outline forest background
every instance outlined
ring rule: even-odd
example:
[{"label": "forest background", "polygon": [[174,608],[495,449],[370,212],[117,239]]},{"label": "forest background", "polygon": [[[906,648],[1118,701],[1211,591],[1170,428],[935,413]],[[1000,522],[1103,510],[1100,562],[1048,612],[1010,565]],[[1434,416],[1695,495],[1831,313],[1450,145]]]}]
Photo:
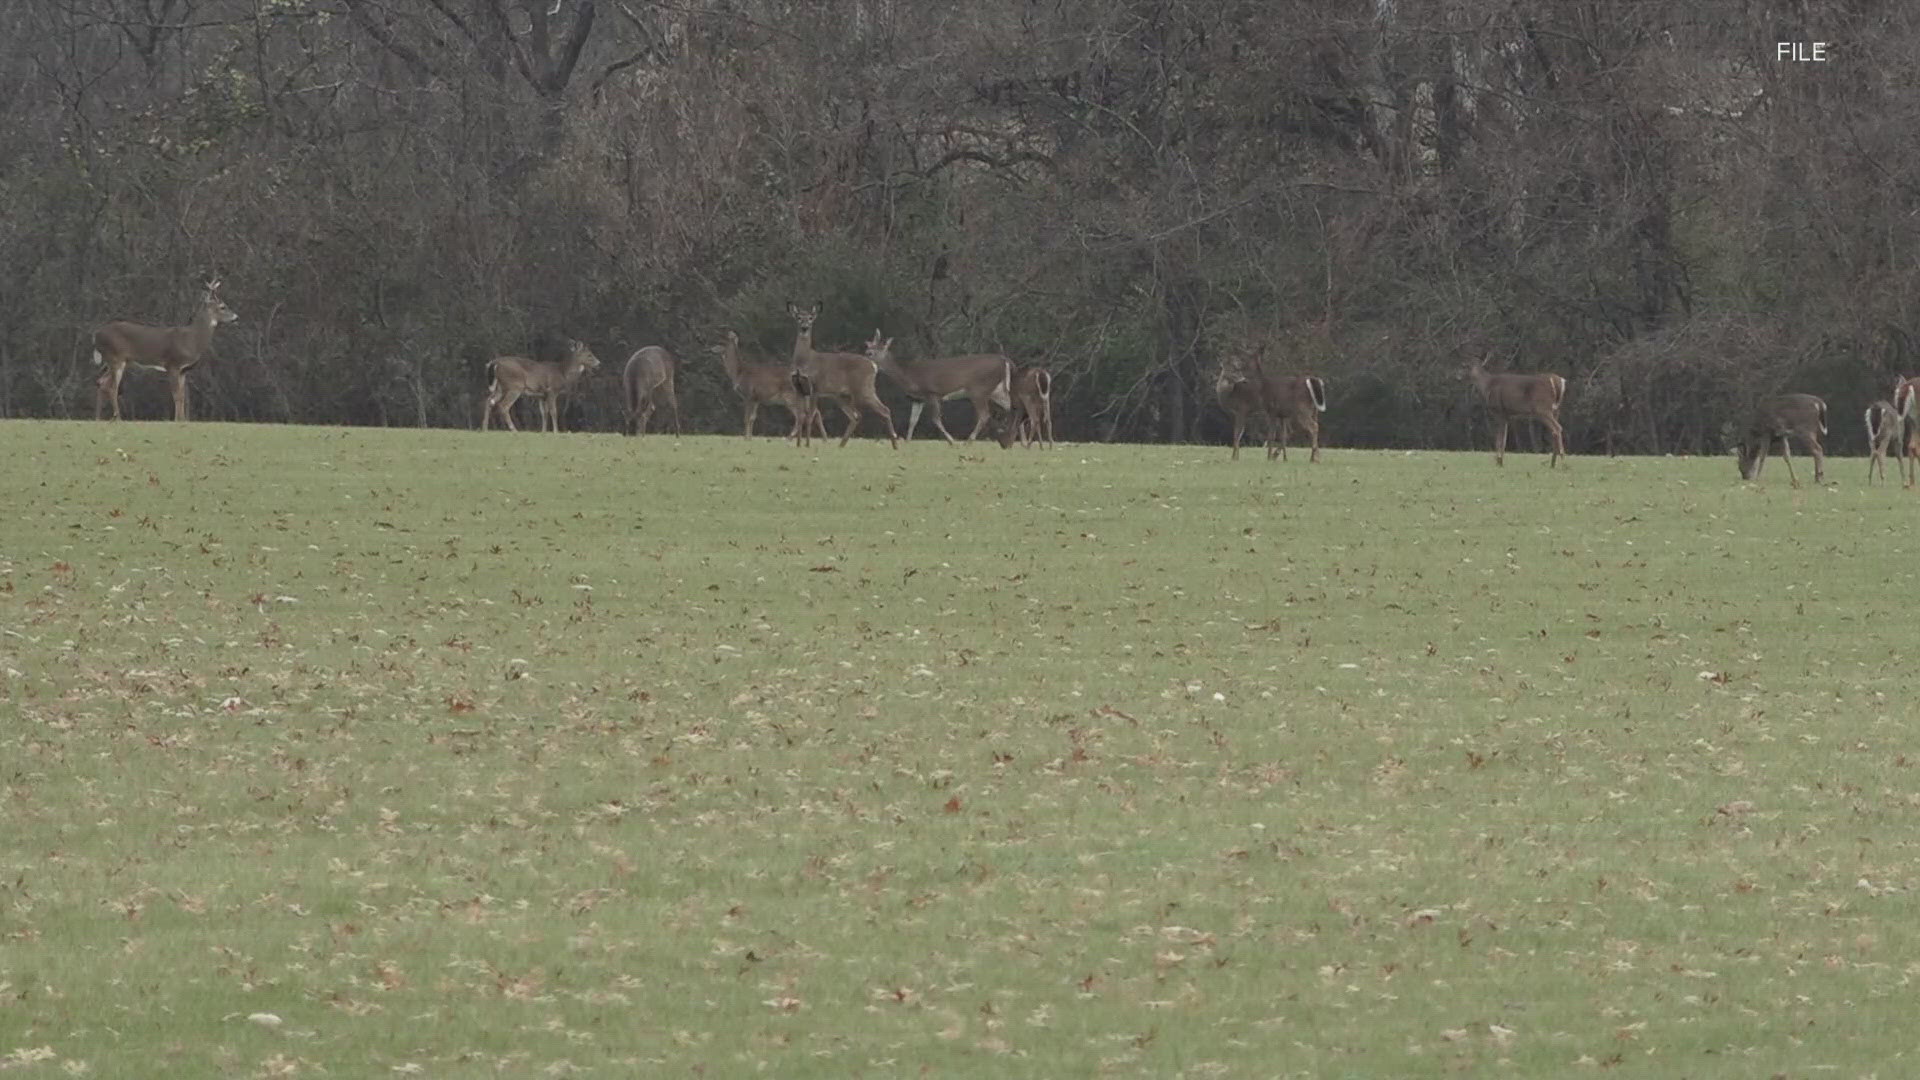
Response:
[{"label": "forest background", "polygon": [[[1484,354],[1498,367],[1565,374],[1568,444],[1578,452],[1715,453],[1758,396],[1787,388],[1818,393],[1846,417],[1920,367],[1914,340],[1920,197],[1920,4],[1889,2],[1706,0],[969,0],[17,0],[0,6],[0,416],[91,416],[90,329],[109,318],[186,323],[203,275],[217,274],[242,321],[221,329],[194,380],[197,417],[234,421],[474,427],[488,357],[586,340],[610,366],[571,405],[574,426],[617,427],[616,367],[634,347],[662,343],[682,357],[681,399],[693,430],[738,431],[738,405],[709,349],[732,327],[753,353],[784,360],[794,337],[785,301],[823,301],[818,344],[853,349],[879,326],[908,357],[994,349],[1053,369],[1062,438],[1184,442],[1222,439],[1213,373],[1258,350],[1270,365],[1328,377],[1330,442],[1368,447],[1462,447],[1485,438],[1463,367]],[[127,380],[134,415],[167,415],[163,378]],[[1779,42],[1823,43],[1821,62],[1779,57]]]}]

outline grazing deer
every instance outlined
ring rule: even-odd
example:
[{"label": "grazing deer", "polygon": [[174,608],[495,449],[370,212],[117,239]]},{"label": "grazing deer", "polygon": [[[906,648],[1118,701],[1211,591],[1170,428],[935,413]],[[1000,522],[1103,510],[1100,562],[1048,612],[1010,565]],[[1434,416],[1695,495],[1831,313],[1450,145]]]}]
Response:
[{"label": "grazing deer", "polygon": [[[879,398],[875,389],[877,366],[863,354],[815,351],[812,344],[812,328],[819,312],[820,303],[804,311],[789,301],[787,311],[796,322],[797,334],[792,357],[796,392],[809,402],[808,412],[818,411],[818,397],[833,398],[838,404],[848,421],[839,445],[845,447],[865,411],[875,413],[887,427],[891,447],[898,449],[898,440],[889,410]],[[803,420],[803,437],[810,420]]]},{"label": "grazing deer", "polygon": [[1003,447],[1010,448],[1014,441],[1021,440],[1024,446],[1031,448],[1037,443],[1045,448],[1053,448],[1054,442],[1050,404],[1052,376],[1044,367],[1030,366],[1015,371],[1011,381],[1012,411],[1010,421],[1003,432],[1001,442]]},{"label": "grazing deer", "polygon": [[540,406],[541,431],[558,431],[558,400],[560,395],[571,390],[581,377],[599,367],[601,362],[584,343],[569,339],[569,355],[565,362],[540,361],[518,356],[501,356],[488,363],[491,380],[483,412],[482,430],[488,430],[493,416],[497,414],[510,431],[518,431],[510,412],[512,405],[522,396],[534,397]]},{"label": "grazing deer", "polygon": [[[1870,453],[1869,462],[1869,485],[1873,482],[1877,466],[1879,478],[1885,482],[1884,462],[1889,447],[1899,447],[1896,436],[1900,434],[1903,423],[1893,403],[1881,400],[1869,404],[1864,415]],[[1903,457],[1898,457],[1898,471],[1904,482],[1906,476],[1906,463]],[[1895,449],[1898,456],[1901,450]]]},{"label": "grazing deer", "polygon": [[169,378],[176,422],[189,420],[187,373],[199,364],[218,325],[236,321],[239,317],[218,297],[219,279],[205,279],[200,311],[192,324],[184,327],[158,327],[126,321],[111,321],[94,331],[93,361],[101,367],[95,379],[95,419],[100,419],[109,403],[114,420],[121,419],[120,385],[129,364],[165,373]]},{"label": "grazing deer", "polygon": [[682,430],[675,388],[676,359],[665,349],[658,346],[646,346],[634,352],[625,364],[622,375],[623,401],[626,414],[627,434],[644,435],[650,419],[662,400],[671,408],[675,434],[680,435]]},{"label": "grazing deer", "polygon": [[736,332],[728,329],[724,344],[714,347],[729,381],[744,402],[743,437],[751,437],[758,410],[764,404],[780,404],[792,413],[794,422],[788,438],[799,443],[803,421],[818,429],[822,438],[826,437],[823,423],[818,413],[809,409],[807,397],[795,389],[792,368],[787,365],[744,361],[739,356],[739,340]]},{"label": "grazing deer", "polygon": [[944,425],[942,402],[964,396],[971,401],[976,412],[976,422],[966,441],[971,444],[990,421],[992,405],[1011,413],[1013,406],[1010,387],[1014,368],[1007,357],[995,354],[976,354],[908,362],[899,361],[891,353],[892,338],[883,339],[878,328],[865,346],[865,354],[878,370],[885,372],[914,399],[905,436],[910,442],[924,407],[930,407],[935,426],[950,445],[956,442]]},{"label": "grazing deer", "polygon": [[1557,414],[1565,396],[1566,380],[1558,374],[1490,373],[1484,370],[1483,361],[1477,359],[1466,372],[1487,404],[1495,426],[1495,444],[1496,464],[1503,465],[1508,426],[1512,420],[1538,420],[1546,427],[1554,442],[1550,469],[1565,455],[1563,430]]},{"label": "grazing deer", "polygon": [[1825,420],[1827,407],[1823,400],[1810,394],[1782,394],[1759,404],[1735,451],[1742,480],[1757,480],[1773,445],[1777,443],[1786,461],[1793,487],[1799,486],[1791,464],[1790,441],[1798,437],[1805,443],[1815,461],[1815,485],[1823,483],[1824,453],[1819,436],[1827,432]]}]

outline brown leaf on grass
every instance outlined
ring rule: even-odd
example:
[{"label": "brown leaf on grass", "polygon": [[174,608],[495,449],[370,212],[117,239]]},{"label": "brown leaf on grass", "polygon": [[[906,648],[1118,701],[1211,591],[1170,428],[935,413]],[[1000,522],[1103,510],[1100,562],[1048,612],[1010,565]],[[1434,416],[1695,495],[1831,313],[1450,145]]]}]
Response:
[{"label": "brown leaf on grass", "polygon": [[456,714],[463,714],[475,711],[475,705],[472,700],[464,695],[450,695],[445,699],[449,712]]},{"label": "brown leaf on grass", "polygon": [[962,808],[962,801],[956,794],[948,800],[943,806],[943,811],[950,814],[959,813]]},{"label": "brown leaf on grass", "polygon": [[821,564],[809,568],[810,572],[819,573],[823,573],[838,572],[839,568],[830,564]]}]

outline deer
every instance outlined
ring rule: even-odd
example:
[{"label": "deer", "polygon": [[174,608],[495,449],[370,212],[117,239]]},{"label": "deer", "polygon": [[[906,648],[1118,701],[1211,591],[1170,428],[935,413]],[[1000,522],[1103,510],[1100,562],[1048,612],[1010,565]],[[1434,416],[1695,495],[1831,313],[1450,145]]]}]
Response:
[{"label": "deer", "polygon": [[1905,487],[1912,489],[1920,476],[1920,417],[1915,417],[1915,399],[1920,390],[1920,378],[1910,378],[1903,375],[1896,378],[1893,401],[1904,430],[1904,452],[1900,459],[1901,472]]},{"label": "deer", "polygon": [[1794,393],[1776,396],[1760,403],[1736,448],[1736,457],[1742,480],[1756,481],[1774,444],[1778,444],[1788,466],[1792,487],[1800,487],[1791,463],[1790,443],[1793,438],[1802,439],[1815,460],[1815,485],[1823,483],[1824,453],[1819,437],[1827,432],[1825,420],[1827,407],[1823,400],[1812,395]]},{"label": "deer", "polygon": [[582,376],[598,368],[601,362],[585,343],[568,339],[568,359],[563,362],[541,361],[519,356],[500,356],[488,362],[491,380],[483,409],[482,430],[489,430],[492,417],[497,414],[510,431],[518,431],[510,412],[512,405],[522,396],[534,397],[540,405],[541,431],[559,431],[558,400],[561,394],[570,391]]},{"label": "deer", "polygon": [[865,345],[865,354],[878,370],[885,372],[914,399],[904,438],[910,442],[923,408],[930,408],[936,428],[951,446],[957,442],[943,425],[943,401],[964,396],[972,402],[976,413],[976,423],[965,441],[972,444],[990,420],[993,405],[1012,413],[1011,381],[1014,367],[1006,356],[995,354],[972,354],[953,357],[903,362],[892,356],[893,338],[883,338],[879,328]]},{"label": "deer", "polygon": [[1011,380],[1012,413],[1001,439],[1003,448],[1010,448],[1015,440],[1021,440],[1024,447],[1032,448],[1036,443],[1050,450],[1054,445],[1053,429],[1050,405],[1052,376],[1044,367],[1029,366],[1016,369]]},{"label": "deer", "polygon": [[100,368],[95,380],[95,417],[100,420],[109,402],[114,420],[122,419],[120,388],[127,366],[132,365],[167,374],[169,380],[176,422],[189,420],[187,373],[199,364],[217,326],[236,321],[239,316],[217,295],[221,282],[216,278],[206,278],[204,282],[200,309],[192,324],[182,327],[159,327],[127,321],[111,321],[94,330],[92,359]]},{"label": "deer", "polygon": [[789,365],[745,361],[739,357],[739,337],[731,328],[726,333],[724,343],[714,347],[729,381],[744,402],[743,437],[751,437],[759,408],[767,403],[781,405],[793,413],[794,425],[787,438],[799,443],[803,421],[809,421],[825,439],[824,425],[817,413],[809,410],[806,396],[796,390],[792,380],[793,372]]},{"label": "deer", "polygon": [[1310,463],[1317,463],[1319,458],[1319,414],[1324,413],[1327,401],[1324,379],[1314,375],[1270,376],[1261,370],[1260,375],[1266,412],[1269,418],[1268,461],[1277,456],[1285,461],[1290,428],[1296,424],[1308,435],[1311,444]]},{"label": "deer", "polygon": [[[796,321],[797,333],[792,358],[795,392],[808,402],[807,408],[810,413],[818,411],[818,396],[836,399],[848,422],[839,445],[845,448],[865,411],[875,413],[886,426],[891,448],[899,449],[890,411],[877,395],[875,381],[878,369],[873,361],[863,354],[836,352],[816,352],[812,344],[812,329],[821,306],[818,302],[809,309],[800,309],[789,300],[787,312]],[[812,417],[802,420],[803,437]]]},{"label": "deer", "polygon": [[626,432],[631,435],[644,435],[651,417],[663,401],[671,408],[675,434],[680,435],[682,431],[675,386],[676,360],[668,350],[659,346],[647,346],[635,351],[628,359],[622,372],[623,403],[626,416]]},{"label": "deer", "polygon": [[1554,442],[1550,468],[1566,455],[1562,427],[1557,415],[1565,396],[1566,380],[1560,375],[1548,373],[1539,374],[1491,373],[1484,369],[1484,360],[1475,360],[1466,373],[1485,401],[1495,424],[1495,445],[1496,465],[1503,465],[1509,423],[1514,420],[1538,420],[1546,427]]},{"label": "deer", "polygon": [[1906,459],[1899,454],[1902,448],[1896,440],[1904,424],[1895,406],[1888,401],[1878,400],[1869,405],[1864,414],[1869,450],[1869,485],[1873,482],[1877,466],[1880,481],[1885,482],[1884,462],[1889,447],[1895,448],[1899,474],[1904,482],[1907,474]]}]

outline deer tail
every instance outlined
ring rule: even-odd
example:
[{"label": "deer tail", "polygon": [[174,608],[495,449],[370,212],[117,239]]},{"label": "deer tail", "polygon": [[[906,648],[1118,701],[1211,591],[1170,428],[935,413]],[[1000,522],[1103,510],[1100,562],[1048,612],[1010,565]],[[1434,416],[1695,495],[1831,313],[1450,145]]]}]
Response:
[{"label": "deer tail", "polygon": [[1307,376],[1305,381],[1308,392],[1316,411],[1325,412],[1327,407],[1324,380],[1316,376]]},{"label": "deer tail", "polygon": [[1915,391],[1914,386],[1902,379],[1896,388],[1894,403],[1897,414],[1904,419],[1911,417]]},{"label": "deer tail", "polygon": [[1878,405],[1872,405],[1867,408],[1864,418],[1870,443],[1878,442],[1881,426],[1881,414]]},{"label": "deer tail", "polygon": [[1818,402],[1819,429],[1821,434],[1824,435],[1828,433],[1828,429],[1826,423],[1827,407],[1824,401]]},{"label": "deer tail", "polygon": [[1564,401],[1566,386],[1566,379],[1556,374],[1551,377],[1551,384],[1553,391],[1555,408],[1558,409]]},{"label": "deer tail", "polygon": [[1050,397],[1051,393],[1052,376],[1045,368],[1037,368],[1036,373],[1036,381],[1040,394],[1044,397]]}]

